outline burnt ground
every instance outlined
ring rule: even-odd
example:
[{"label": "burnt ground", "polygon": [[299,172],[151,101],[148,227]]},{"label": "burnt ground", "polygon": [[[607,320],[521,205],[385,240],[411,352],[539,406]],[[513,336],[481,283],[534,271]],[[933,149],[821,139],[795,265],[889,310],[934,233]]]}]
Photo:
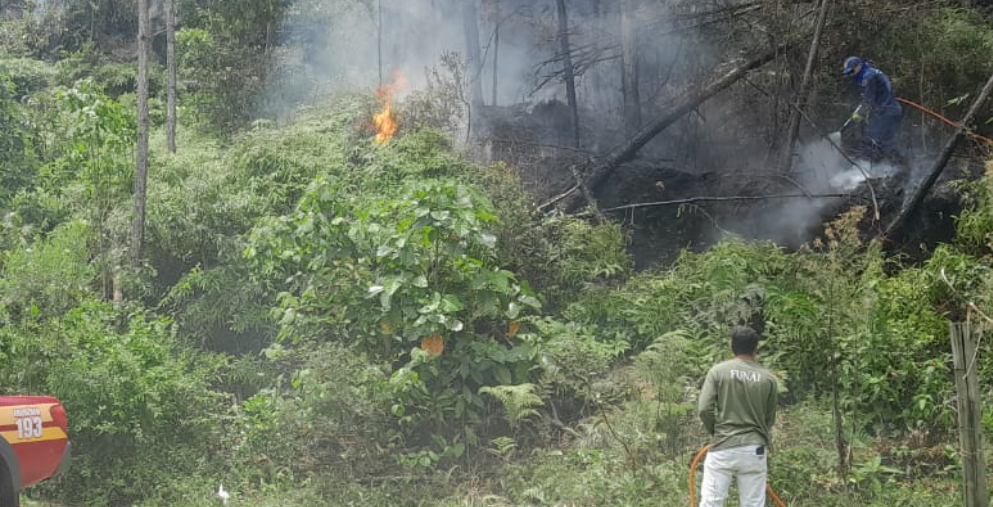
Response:
[{"label": "burnt ground", "polygon": [[[841,192],[830,188],[830,193],[845,193],[845,197],[771,199],[673,204],[612,211],[608,210],[632,204],[681,200],[699,197],[757,196],[820,193],[803,183],[803,174],[788,178],[775,171],[759,169],[684,169],[673,167],[672,161],[647,157],[621,166],[599,188],[591,189],[600,209],[612,218],[623,222],[630,235],[629,249],[639,269],[671,264],[683,249],[700,251],[727,237],[774,241],[792,250],[823,234],[824,225],[854,206],[865,206],[869,211],[862,227],[867,237],[878,237],[900,209],[907,190],[893,178],[877,178],[868,180],[875,192],[881,220],[873,220],[871,192],[865,182]],[[562,103],[545,103],[530,109],[523,106],[489,109],[483,113],[486,126],[478,135],[480,156],[488,162],[504,162],[515,168],[536,203],[545,203],[576,185],[571,168],[589,166],[597,154],[571,149],[569,109]],[[954,217],[962,210],[960,200],[949,184],[951,180],[982,175],[981,164],[954,159],[901,236],[886,243],[890,250],[918,260],[939,243],[950,241],[954,235]],[[910,181],[915,181],[930,169],[930,160],[914,160]],[[622,140],[620,134],[609,132],[592,144],[609,147]]]}]

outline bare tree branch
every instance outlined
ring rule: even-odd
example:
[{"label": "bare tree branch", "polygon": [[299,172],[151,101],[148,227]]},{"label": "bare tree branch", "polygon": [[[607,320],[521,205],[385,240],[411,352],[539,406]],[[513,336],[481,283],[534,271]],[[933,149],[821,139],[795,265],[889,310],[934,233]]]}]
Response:
[{"label": "bare tree branch", "polygon": [[625,210],[652,207],[657,207],[687,204],[693,204],[701,202],[732,202],[789,199],[833,199],[851,197],[851,194],[843,193],[815,194],[802,193],[797,194],[781,194],[749,196],[702,196],[664,201],[637,203],[609,208],[602,210],[604,213]]}]

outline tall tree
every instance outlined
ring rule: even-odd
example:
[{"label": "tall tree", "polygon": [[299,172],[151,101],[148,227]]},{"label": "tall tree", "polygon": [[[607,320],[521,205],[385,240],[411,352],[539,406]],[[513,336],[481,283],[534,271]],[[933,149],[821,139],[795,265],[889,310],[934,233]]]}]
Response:
[{"label": "tall tree", "polygon": [[377,0],[377,53],[379,86],[381,87],[384,85],[383,70],[383,57],[382,53],[383,41],[383,17],[382,0]]},{"label": "tall tree", "polygon": [[177,67],[175,47],[175,31],[176,15],[175,0],[166,0],[166,27],[167,49],[167,71],[168,75],[167,94],[167,145],[170,153],[176,153],[177,103],[176,91],[177,81]]},{"label": "tall tree", "polygon": [[821,0],[814,33],[800,85],[796,95],[796,106],[793,110],[788,127],[788,133],[783,168],[786,173],[792,169],[793,159],[793,153],[799,133],[800,121],[800,115],[806,105],[810,83],[818,54],[822,34],[831,0]]},{"label": "tall tree", "polygon": [[136,168],[134,182],[134,212],[131,236],[132,241],[130,254],[132,266],[136,268],[140,265],[141,251],[144,234],[149,150],[148,146],[150,125],[149,114],[149,19],[149,0],[138,0],[139,11],[138,50],[138,127],[136,151]]},{"label": "tall tree", "polygon": [[493,5],[494,11],[493,15],[494,23],[493,48],[492,88],[492,98],[491,105],[496,106],[498,102],[498,67],[500,43],[500,29],[503,22],[501,18],[501,13],[499,0],[493,0]]},{"label": "tall tree", "polygon": [[575,70],[573,65],[571,45],[569,35],[569,25],[566,5],[565,0],[556,0],[558,20],[558,37],[564,64],[564,78],[566,86],[568,104],[572,112],[574,144],[577,149],[580,145],[580,139],[578,105],[575,83]]},{"label": "tall tree", "polygon": [[642,120],[640,102],[638,67],[638,47],[636,41],[636,29],[634,25],[634,0],[621,0],[621,19],[622,61],[623,71],[622,80],[624,107],[625,132],[630,136],[640,129]]},{"label": "tall tree", "polygon": [[483,105],[482,74],[482,62],[478,22],[479,17],[478,0],[464,0],[463,6],[464,28],[468,66],[468,77],[470,89],[471,105],[475,107]]}]

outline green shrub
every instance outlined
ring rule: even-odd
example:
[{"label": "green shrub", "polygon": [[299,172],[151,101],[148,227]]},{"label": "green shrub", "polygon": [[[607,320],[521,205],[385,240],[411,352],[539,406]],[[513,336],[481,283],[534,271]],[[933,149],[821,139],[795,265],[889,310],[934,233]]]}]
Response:
[{"label": "green shrub", "polygon": [[563,322],[550,317],[528,319],[527,323],[534,328],[533,332],[521,335],[521,339],[533,345],[540,356],[540,369],[539,382],[558,406],[559,415],[569,421],[579,415],[587,415],[599,402],[609,403],[618,401],[628,393],[619,391],[616,386],[607,381],[608,375],[615,360],[628,349],[628,344],[622,340],[599,341],[591,329],[572,322]]},{"label": "green shrub", "polygon": [[204,466],[211,453],[223,452],[216,446],[218,434],[218,396],[209,389],[208,382],[216,366],[209,357],[184,349],[172,339],[167,319],[146,319],[135,313],[120,330],[117,323],[120,317],[109,303],[84,301],[61,317],[2,331],[4,385],[9,392],[43,393],[61,398],[67,410],[74,449],[73,464],[68,474],[49,484],[49,494],[88,505],[117,505],[160,493],[159,488],[170,481],[207,472]]},{"label": "green shrub", "polygon": [[[85,79],[89,79],[102,91],[112,98],[118,99],[125,95],[137,93],[137,63],[119,63],[102,53],[94,45],[87,43],[79,50],[66,55],[56,63],[58,81],[63,84],[70,84]],[[161,66],[156,65],[154,59],[149,67],[149,94],[155,96],[165,89],[165,76]]]},{"label": "green shrub", "polygon": [[37,140],[33,134],[32,119],[19,102],[16,85],[0,69],[0,206],[8,206],[13,196],[32,187],[35,183],[39,162],[37,150]]},{"label": "green shrub", "polygon": [[[868,44],[867,53],[885,57],[886,71],[894,78],[894,86],[908,93],[912,90],[927,94],[925,98],[932,100],[935,107],[951,106],[948,101],[978,92],[978,83],[983,83],[993,69],[987,56],[993,51],[993,25],[977,11],[952,7],[916,11],[911,11],[901,15],[898,23],[889,14],[876,19],[881,30]],[[955,104],[964,110],[965,104]],[[919,89],[925,86],[931,89]]]},{"label": "green shrub", "polygon": [[53,66],[43,61],[29,58],[0,58],[0,74],[5,76],[16,86],[16,98],[22,99],[36,92],[41,91],[54,85],[57,80],[57,72]]},{"label": "green shrub", "polygon": [[30,245],[6,252],[0,260],[0,310],[15,322],[27,319],[47,318],[61,315],[87,298],[97,270],[91,264],[87,246],[90,235],[90,228],[80,222],[67,222],[58,227],[44,238],[34,242]]},{"label": "green shrub", "polygon": [[303,198],[297,212],[255,230],[247,255],[255,267],[275,280],[285,280],[277,313],[284,337],[299,341],[335,341],[353,346],[363,352],[398,364],[392,381],[396,402],[393,412],[417,445],[424,445],[425,435],[447,435],[453,419],[472,426],[481,423],[486,406],[478,392],[479,387],[525,382],[535,364],[531,346],[512,342],[514,321],[540,305],[535,297],[514,275],[496,265],[496,238],[490,231],[497,220],[487,199],[477,189],[446,181],[427,181],[399,188],[395,199],[359,200],[326,181],[318,180]]},{"label": "green shrub", "polygon": [[620,337],[630,342],[635,350],[642,350],[657,338],[669,332],[681,330],[699,340],[718,357],[725,353],[727,331],[735,325],[761,320],[763,300],[787,269],[791,261],[781,249],[770,244],[750,244],[732,241],[719,244],[704,254],[683,253],[676,265],[670,269],[655,273],[645,273],[635,276],[620,290],[599,289],[588,291],[564,313],[573,320],[595,325],[602,335]]},{"label": "green shrub", "polygon": [[279,380],[244,401],[236,420],[234,450],[227,465],[228,481],[234,486],[250,488],[264,484],[285,484],[312,476],[355,478],[392,462],[382,450],[388,447],[392,429],[389,413],[388,371],[385,366],[371,362],[353,348],[335,342],[288,349],[276,346],[266,351],[265,369],[286,372]]}]

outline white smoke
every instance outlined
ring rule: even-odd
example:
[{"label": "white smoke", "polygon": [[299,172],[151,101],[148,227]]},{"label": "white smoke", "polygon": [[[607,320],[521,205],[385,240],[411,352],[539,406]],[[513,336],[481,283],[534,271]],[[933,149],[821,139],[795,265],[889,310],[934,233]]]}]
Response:
[{"label": "white smoke", "polygon": [[801,147],[796,165],[800,182],[812,193],[824,193],[853,192],[868,179],[876,179],[894,176],[900,169],[890,162],[870,162],[864,159],[846,158],[839,150],[839,143],[833,139],[834,144],[823,138],[806,143]]},{"label": "white smoke", "polygon": [[[900,170],[899,166],[886,162],[871,163],[867,160],[848,157],[839,152],[838,148],[826,139],[817,139],[800,146],[794,166],[792,184],[798,187],[796,194],[807,194],[814,197],[799,196],[795,198],[769,201],[756,211],[729,225],[728,229],[747,238],[769,240],[785,245],[798,246],[810,240],[828,216],[831,209],[836,207],[847,198],[843,194],[857,193],[864,184],[874,184],[878,194],[881,179],[896,176]],[[822,197],[835,194],[841,195],[833,197]]]}]

